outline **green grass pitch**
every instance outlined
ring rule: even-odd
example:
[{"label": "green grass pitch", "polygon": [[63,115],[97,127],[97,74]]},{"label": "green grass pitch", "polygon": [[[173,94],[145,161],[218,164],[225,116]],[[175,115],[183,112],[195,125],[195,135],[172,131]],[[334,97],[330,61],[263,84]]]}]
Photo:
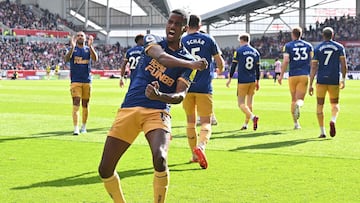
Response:
[{"label": "green grass pitch", "polygon": [[[286,80],[282,86],[273,84],[273,80],[262,80],[260,90],[255,94],[254,113],[260,117],[258,130],[239,131],[244,119],[244,115],[237,106],[236,89],[236,79],[232,83],[232,88],[225,88],[226,80],[218,79],[214,81],[214,95],[215,111],[219,124],[213,127],[213,134],[207,149],[209,168],[203,171],[197,164],[188,164],[191,155],[187,145],[185,115],[180,105],[174,105],[171,110],[173,130],[173,136],[169,153],[170,181],[167,202],[195,203],[270,202],[335,202],[360,202],[360,93],[360,81],[347,81],[345,89],[341,91],[340,102],[340,112],[337,122],[337,134],[335,138],[318,139],[319,130],[316,118],[316,98],[307,95],[301,111],[301,130],[294,131],[290,113],[290,96]],[[92,202],[111,202],[97,173],[97,169],[107,132],[124,97],[127,89],[119,89],[118,80],[94,80],[87,135],[72,136],[71,101],[68,80],[35,81],[19,80],[0,80],[0,202],[8,203],[19,202],[23,203],[56,202],[63,203]],[[129,203],[152,202],[152,184],[153,172],[151,162],[150,150],[142,133],[133,145],[119,162],[117,170],[120,175],[125,196]],[[329,123],[331,109],[326,97],[325,114],[325,123]]]}]

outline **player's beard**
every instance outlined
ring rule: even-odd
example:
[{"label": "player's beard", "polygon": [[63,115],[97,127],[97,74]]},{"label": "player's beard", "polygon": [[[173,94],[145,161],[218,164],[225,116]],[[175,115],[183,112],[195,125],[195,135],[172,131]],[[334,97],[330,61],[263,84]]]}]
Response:
[{"label": "player's beard", "polygon": [[84,46],[84,40],[80,39],[82,40],[77,40],[77,45],[80,46]]}]

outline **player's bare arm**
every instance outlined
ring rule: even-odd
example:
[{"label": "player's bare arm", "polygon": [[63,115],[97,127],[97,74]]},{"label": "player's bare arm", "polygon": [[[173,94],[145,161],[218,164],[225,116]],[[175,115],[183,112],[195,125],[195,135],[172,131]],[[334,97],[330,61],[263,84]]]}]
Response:
[{"label": "player's bare arm", "polygon": [[278,79],[278,83],[281,85],[282,84],[282,80],[285,72],[288,66],[289,62],[289,54],[285,53],[283,56],[283,62],[281,67],[281,71],[280,75]]},{"label": "player's bare arm", "polygon": [[90,56],[93,61],[97,61],[98,60],[98,56],[93,46],[93,42],[94,40],[93,36],[90,35],[88,41],[88,45],[90,49]]},{"label": "player's bare arm", "polygon": [[230,87],[231,80],[235,72],[235,70],[237,66],[238,63],[235,61],[233,61],[231,67],[228,77],[228,80],[226,84],[227,87]]},{"label": "player's bare arm", "polygon": [[346,57],[340,57],[340,61],[341,67],[342,78],[340,80],[340,88],[343,89],[345,88],[345,84],[346,74],[348,69],[346,59]]},{"label": "player's bare arm", "polygon": [[69,62],[71,58],[76,45],[76,36],[72,36],[72,37],[70,41],[71,49],[65,54],[64,58],[65,62]]},{"label": "player's bare arm", "polygon": [[182,102],[185,97],[187,91],[189,87],[189,82],[182,78],[179,78],[178,81],[176,91],[175,93],[163,93],[159,91],[159,85],[158,81],[155,81],[150,84],[148,84],[145,93],[148,98],[152,100],[156,100],[164,102],[170,104],[178,104]]},{"label": "player's bare arm", "polygon": [[171,55],[166,53],[159,45],[153,45],[147,50],[147,54],[156,60],[161,64],[168,68],[177,67],[184,67],[197,70],[203,70],[207,68],[209,63],[205,60],[207,59],[202,59],[195,61],[190,61],[177,58]]},{"label": "player's bare arm", "polygon": [[123,80],[125,73],[126,65],[128,62],[128,58],[127,60],[125,56],[120,66],[120,78],[119,85],[121,88],[124,87],[124,80]]},{"label": "player's bare arm", "polygon": [[213,56],[214,60],[215,60],[216,66],[219,72],[219,73],[223,72],[223,69],[225,65],[225,62],[223,58],[220,54],[216,54],[218,55]]},{"label": "player's bare arm", "polygon": [[318,61],[316,60],[312,60],[311,64],[310,75],[309,87],[308,92],[310,96],[312,96],[314,91],[313,86],[314,79],[316,74],[318,70]]}]

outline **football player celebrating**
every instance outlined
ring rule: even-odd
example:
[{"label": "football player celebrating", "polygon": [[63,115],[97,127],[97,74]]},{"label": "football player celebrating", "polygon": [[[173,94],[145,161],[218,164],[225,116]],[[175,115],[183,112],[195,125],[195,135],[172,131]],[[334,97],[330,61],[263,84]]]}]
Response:
[{"label": "football player celebrating", "polygon": [[91,61],[98,61],[98,56],[93,46],[93,37],[89,35],[88,43],[87,47],[85,44],[86,38],[85,32],[79,32],[70,40],[71,47],[64,56],[65,62],[70,62],[71,91],[73,107],[72,115],[73,119],[74,130],[73,135],[78,135],[79,133],[78,121],[79,117],[79,112],[80,100],[82,107],[82,122],[81,133],[86,133],[86,125],[89,111],[88,106],[90,98],[91,92],[91,84],[92,80],[91,73]]},{"label": "football player celebrating", "polygon": [[160,203],[165,202],[169,180],[169,172],[167,160],[171,129],[169,109],[169,104],[179,104],[184,98],[187,90],[190,84],[189,77],[193,68],[194,69],[204,70],[207,66],[206,59],[195,60],[187,50],[181,46],[180,40],[183,33],[187,31],[188,15],[185,11],[177,9],[172,11],[169,16],[166,26],[166,38],[164,38],[149,34],[144,37],[144,52],[142,55],[140,64],[137,68],[136,76],[130,84],[128,91],[109,132],[106,140],[101,161],[99,167],[99,173],[104,183],[105,188],[115,202],[126,202],[121,188],[120,179],[115,169],[119,160],[130,146],[141,131],[143,131],[151,149],[154,172],[153,186],[154,196],[154,202]]}]

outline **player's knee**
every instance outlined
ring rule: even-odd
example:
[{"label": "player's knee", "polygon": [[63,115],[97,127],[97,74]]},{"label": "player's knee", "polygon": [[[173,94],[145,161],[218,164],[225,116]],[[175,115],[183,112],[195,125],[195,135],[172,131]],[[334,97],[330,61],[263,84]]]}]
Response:
[{"label": "player's knee", "polygon": [[331,105],[333,106],[338,104],[339,100],[339,98],[331,98],[330,101]]},{"label": "player's knee", "polygon": [[80,97],[73,97],[73,105],[76,106],[80,106]]},{"label": "player's knee", "polygon": [[107,167],[102,163],[101,162],[98,168],[98,173],[101,178],[108,178],[112,176],[114,172],[115,171]]},{"label": "player's knee", "polygon": [[87,99],[83,99],[82,102],[82,106],[83,108],[87,108],[88,106],[89,100]]},{"label": "player's knee", "polygon": [[325,101],[325,98],[319,98],[318,96],[317,101],[318,106],[321,105],[319,106],[323,106]]},{"label": "player's knee", "polygon": [[247,107],[246,106],[244,103],[240,103],[242,104],[239,104],[239,108],[243,110]]},{"label": "player's knee", "polygon": [[162,149],[158,149],[153,155],[153,161],[154,169],[157,171],[165,171],[167,167],[167,152],[166,150],[161,148]]}]

